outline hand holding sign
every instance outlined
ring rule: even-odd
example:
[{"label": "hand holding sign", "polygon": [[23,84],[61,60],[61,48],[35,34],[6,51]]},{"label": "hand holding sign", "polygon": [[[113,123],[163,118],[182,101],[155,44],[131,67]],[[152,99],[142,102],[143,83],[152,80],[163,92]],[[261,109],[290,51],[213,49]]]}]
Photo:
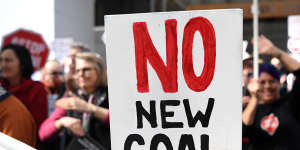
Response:
[{"label": "hand holding sign", "polygon": [[257,95],[257,94],[259,87],[259,83],[257,79],[252,78],[252,80],[251,78],[248,84],[248,89],[250,93],[251,96],[254,97],[252,96],[256,97]]}]

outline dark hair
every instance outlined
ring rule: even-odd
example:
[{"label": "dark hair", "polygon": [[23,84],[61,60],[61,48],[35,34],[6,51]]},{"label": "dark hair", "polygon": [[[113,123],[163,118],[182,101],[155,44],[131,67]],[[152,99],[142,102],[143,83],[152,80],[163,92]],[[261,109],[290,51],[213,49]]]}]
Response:
[{"label": "dark hair", "polygon": [[253,68],[253,57],[249,57],[251,58],[248,58],[244,60],[243,61],[243,69],[246,68]]},{"label": "dark hair", "polygon": [[1,49],[1,53],[2,53],[7,50],[13,50],[18,59],[20,63],[21,73],[22,77],[29,78],[30,78],[34,71],[34,69],[30,53],[26,47],[18,45],[12,44],[8,44]]},{"label": "dark hair", "polygon": [[265,64],[261,64],[259,67],[259,75],[263,72],[267,73],[277,80],[280,81],[280,72],[276,67],[271,64],[267,63],[263,63]]}]

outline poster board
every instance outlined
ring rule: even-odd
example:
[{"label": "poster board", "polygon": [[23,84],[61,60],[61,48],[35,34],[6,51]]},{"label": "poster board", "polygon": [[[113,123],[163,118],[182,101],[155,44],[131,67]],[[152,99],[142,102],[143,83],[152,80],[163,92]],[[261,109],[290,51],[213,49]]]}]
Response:
[{"label": "poster board", "polygon": [[46,63],[48,57],[49,51],[48,45],[47,44],[44,40],[41,34],[37,33],[37,32],[21,28],[8,34],[3,37],[2,46],[2,48],[7,45],[10,44],[15,44],[19,45],[24,46],[29,50],[34,68],[35,71],[40,70]]},{"label": "poster board", "polygon": [[156,150],[186,149],[209,150],[241,150],[242,123],[241,119],[242,105],[242,81],[241,77],[242,63],[242,31],[243,15],[241,9],[230,9],[228,10],[216,10],[194,11],[151,13],[122,15],[113,15],[105,16],[105,23],[108,76],[110,119],[112,149],[125,150],[147,149]]},{"label": "poster board", "polygon": [[297,60],[299,60],[300,48],[300,15],[290,15],[292,16],[288,16],[288,36],[289,38],[287,42],[287,46],[289,51],[294,55]]}]

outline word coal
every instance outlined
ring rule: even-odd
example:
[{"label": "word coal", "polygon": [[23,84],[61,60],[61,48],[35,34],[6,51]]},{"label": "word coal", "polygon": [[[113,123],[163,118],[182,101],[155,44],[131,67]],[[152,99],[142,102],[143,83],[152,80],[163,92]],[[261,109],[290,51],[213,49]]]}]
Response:
[{"label": "word coal", "polygon": [[[166,150],[173,150],[173,146],[171,141],[170,141],[169,137],[163,134],[157,134],[155,135],[154,135],[151,141],[150,148],[150,150],[156,150],[158,149],[158,145],[161,143],[165,146]],[[196,150],[193,138],[193,136],[189,134],[182,134],[179,143],[178,150],[186,150],[187,146],[189,150]],[[138,134],[132,134],[127,137],[127,138],[124,145],[124,150],[131,150],[132,144],[135,142],[139,144],[140,145],[145,145],[145,142],[142,136]],[[201,140],[201,145],[200,149],[203,150],[209,150],[209,136],[205,134],[204,134],[200,136]]]}]

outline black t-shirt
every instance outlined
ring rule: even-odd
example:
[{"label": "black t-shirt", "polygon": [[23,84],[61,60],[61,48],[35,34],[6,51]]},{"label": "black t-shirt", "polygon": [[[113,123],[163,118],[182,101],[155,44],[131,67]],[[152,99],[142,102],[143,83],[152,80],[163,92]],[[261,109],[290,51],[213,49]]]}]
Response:
[{"label": "black t-shirt", "polygon": [[300,150],[300,114],[300,86],[300,70],[293,73],[297,76],[293,89],[287,96],[281,98],[275,102],[270,104],[266,104],[258,105],[257,108],[253,125],[249,126],[245,126],[243,123],[243,136],[248,137],[250,141],[251,145],[251,149],[256,150]]}]

